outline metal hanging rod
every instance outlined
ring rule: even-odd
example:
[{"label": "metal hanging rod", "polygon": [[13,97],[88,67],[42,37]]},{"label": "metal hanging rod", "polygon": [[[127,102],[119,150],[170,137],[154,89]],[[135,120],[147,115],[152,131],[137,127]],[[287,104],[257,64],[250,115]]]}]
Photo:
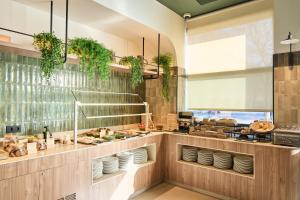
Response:
[{"label": "metal hanging rod", "polygon": [[148,116],[153,114],[151,113],[143,113],[139,114],[126,114],[114,115],[98,116],[91,116],[85,118],[87,119],[96,119],[109,118],[124,117],[140,116]]},{"label": "metal hanging rod", "polygon": [[50,5],[50,33],[53,33],[53,1],[51,0]]},{"label": "metal hanging rod", "polygon": [[80,90],[72,90],[72,92],[85,93],[94,93],[103,94],[118,95],[126,95],[139,96],[139,94],[133,93],[127,93],[111,92],[106,92],[96,91]]},{"label": "metal hanging rod", "polygon": [[1,27],[0,28],[0,29],[6,31],[19,34],[22,35],[32,37],[34,37],[34,35],[22,32],[14,30]]},{"label": "metal hanging rod", "polygon": [[66,13],[65,20],[66,18],[65,23],[65,51],[64,58],[64,62],[65,64],[67,60],[68,46],[68,20],[69,4],[69,0],[66,0]]},{"label": "metal hanging rod", "polygon": [[145,104],[143,103],[79,103],[80,106],[145,106]]},{"label": "metal hanging rod", "polygon": [[[155,75],[144,76],[144,80],[147,80],[158,79],[160,75],[160,32],[158,35],[158,57],[157,70],[157,74]],[[143,54],[144,52],[144,47],[143,48]],[[143,40],[143,44],[144,46],[144,41]]]}]

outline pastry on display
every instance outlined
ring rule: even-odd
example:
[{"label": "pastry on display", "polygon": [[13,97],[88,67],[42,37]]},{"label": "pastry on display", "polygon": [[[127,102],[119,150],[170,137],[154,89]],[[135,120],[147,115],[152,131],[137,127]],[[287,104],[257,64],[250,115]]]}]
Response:
[{"label": "pastry on display", "polygon": [[94,143],[95,138],[93,137],[84,136],[82,137],[78,137],[77,141],[80,143],[85,144],[90,144]]},{"label": "pastry on display", "polygon": [[251,124],[250,125],[250,129],[257,133],[268,133],[272,131],[273,131],[274,127],[274,124],[272,122],[264,121],[256,121]]},{"label": "pastry on display", "polygon": [[9,156],[12,157],[18,157],[23,156],[27,154],[27,150],[25,144],[23,143],[18,143],[20,144],[15,144],[11,145],[10,151],[9,152]]},{"label": "pastry on display", "polygon": [[4,151],[9,152],[11,151],[13,145],[17,144],[17,137],[11,134],[5,134],[4,137],[3,143],[3,147]]},{"label": "pastry on display", "polygon": [[37,150],[39,151],[46,150],[47,149],[47,145],[44,139],[40,139],[39,141],[38,139],[37,146]]}]

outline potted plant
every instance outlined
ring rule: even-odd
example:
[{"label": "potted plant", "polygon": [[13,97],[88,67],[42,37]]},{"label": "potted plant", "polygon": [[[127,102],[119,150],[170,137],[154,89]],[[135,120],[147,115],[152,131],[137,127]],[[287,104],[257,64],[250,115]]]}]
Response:
[{"label": "potted plant", "polygon": [[131,68],[131,83],[132,87],[136,87],[138,85],[143,82],[143,58],[140,56],[136,57],[132,56],[126,56],[128,57],[123,57],[119,62],[119,64],[123,65],[128,66]]},{"label": "potted plant", "polygon": [[41,70],[42,74],[45,78],[49,79],[53,73],[56,67],[63,63],[62,55],[63,49],[63,42],[52,33],[42,32],[43,33],[36,34],[34,35],[33,40],[33,46],[41,52]]},{"label": "potted plant", "polygon": [[94,76],[95,72],[99,74],[101,80],[106,80],[109,78],[110,74],[110,62],[111,64],[113,58],[112,55],[113,55],[112,51],[111,51],[107,49],[101,44],[94,40],[86,38],[74,38],[69,41],[68,51],[70,54],[74,54],[80,58],[80,62],[81,66],[85,68],[90,78]]},{"label": "potted plant", "polygon": [[[162,94],[165,100],[169,101],[169,87],[171,75],[171,71],[172,55],[168,53],[166,54],[160,55],[159,62],[160,66],[162,67],[164,72],[162,76]],[[153,59],[153,63],[154,61],[158,66],[158,57],[154,57]]]}]

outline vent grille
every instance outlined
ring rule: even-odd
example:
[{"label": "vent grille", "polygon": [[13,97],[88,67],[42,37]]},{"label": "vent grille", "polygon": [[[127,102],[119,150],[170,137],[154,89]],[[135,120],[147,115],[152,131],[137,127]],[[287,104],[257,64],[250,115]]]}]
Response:
[{"label": "vent grille", "polygon": [[69,195],[68,195],[64,197],[57,199],[58,200],[76,200],[76,193],[74,193]]},{"label": "vent grille", "polygon": [[214,2],[214,1],[218,1],[216,0],[197,0],[197,2],[201,5],[203,5]]},{"label": "vent grille", "polygon": [[76,200],[76,193],[74,193],[65,197],[65,200]]}]

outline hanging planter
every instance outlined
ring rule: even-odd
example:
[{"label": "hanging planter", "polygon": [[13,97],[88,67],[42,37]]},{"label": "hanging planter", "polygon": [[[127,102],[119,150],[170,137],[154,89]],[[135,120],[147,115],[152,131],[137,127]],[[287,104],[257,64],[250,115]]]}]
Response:
[{"label": "hanging planter", "polygon": [[54,72],[56,68],[58,68],[63,62],[62,56],[63,52],[63,42],[52,33],[41,32],[43,33],[36,34],[34,35],[33,40],[33,46],[41,52],[41,66],[40,66],[42,74],[46,79],[49,79]]},{"label": "hanging planter", "polygon": [[138,85],[143,82],[143,58],[140,56],[136,57],[132,56],[126,56],[128,57],[123,57],[119,62],[119,64],[123,65],[128,66],[131,68],[131,84],[134,89]]},{"label": "hanging planter", "polygon": [[[172,55],[170,54],[163,54],[165,55],[160,55],[159,61],[159,65],[162,67],[164,72],[162,76],[162,94],[165,100],[169,101],[169,91],[170,85],[169,87],[171,75],[171,71]],[[158,57],[154,57],[153,59],[153,63],[154,61],[158,66]]]},{"label": "hanging planter", "polygon": [[68,52],[77,56],[80,58],[80,62],[81,66],[85,68],[90,78],[94,77],[95,73],[99,74],[101,80],[106,80],[109,78],[110,74],[110,62],[111,64],[113,58],[112,53],[111,51],[107,49],[101,44],[94,40],[86,38],[76,38],[69,41]]}]

